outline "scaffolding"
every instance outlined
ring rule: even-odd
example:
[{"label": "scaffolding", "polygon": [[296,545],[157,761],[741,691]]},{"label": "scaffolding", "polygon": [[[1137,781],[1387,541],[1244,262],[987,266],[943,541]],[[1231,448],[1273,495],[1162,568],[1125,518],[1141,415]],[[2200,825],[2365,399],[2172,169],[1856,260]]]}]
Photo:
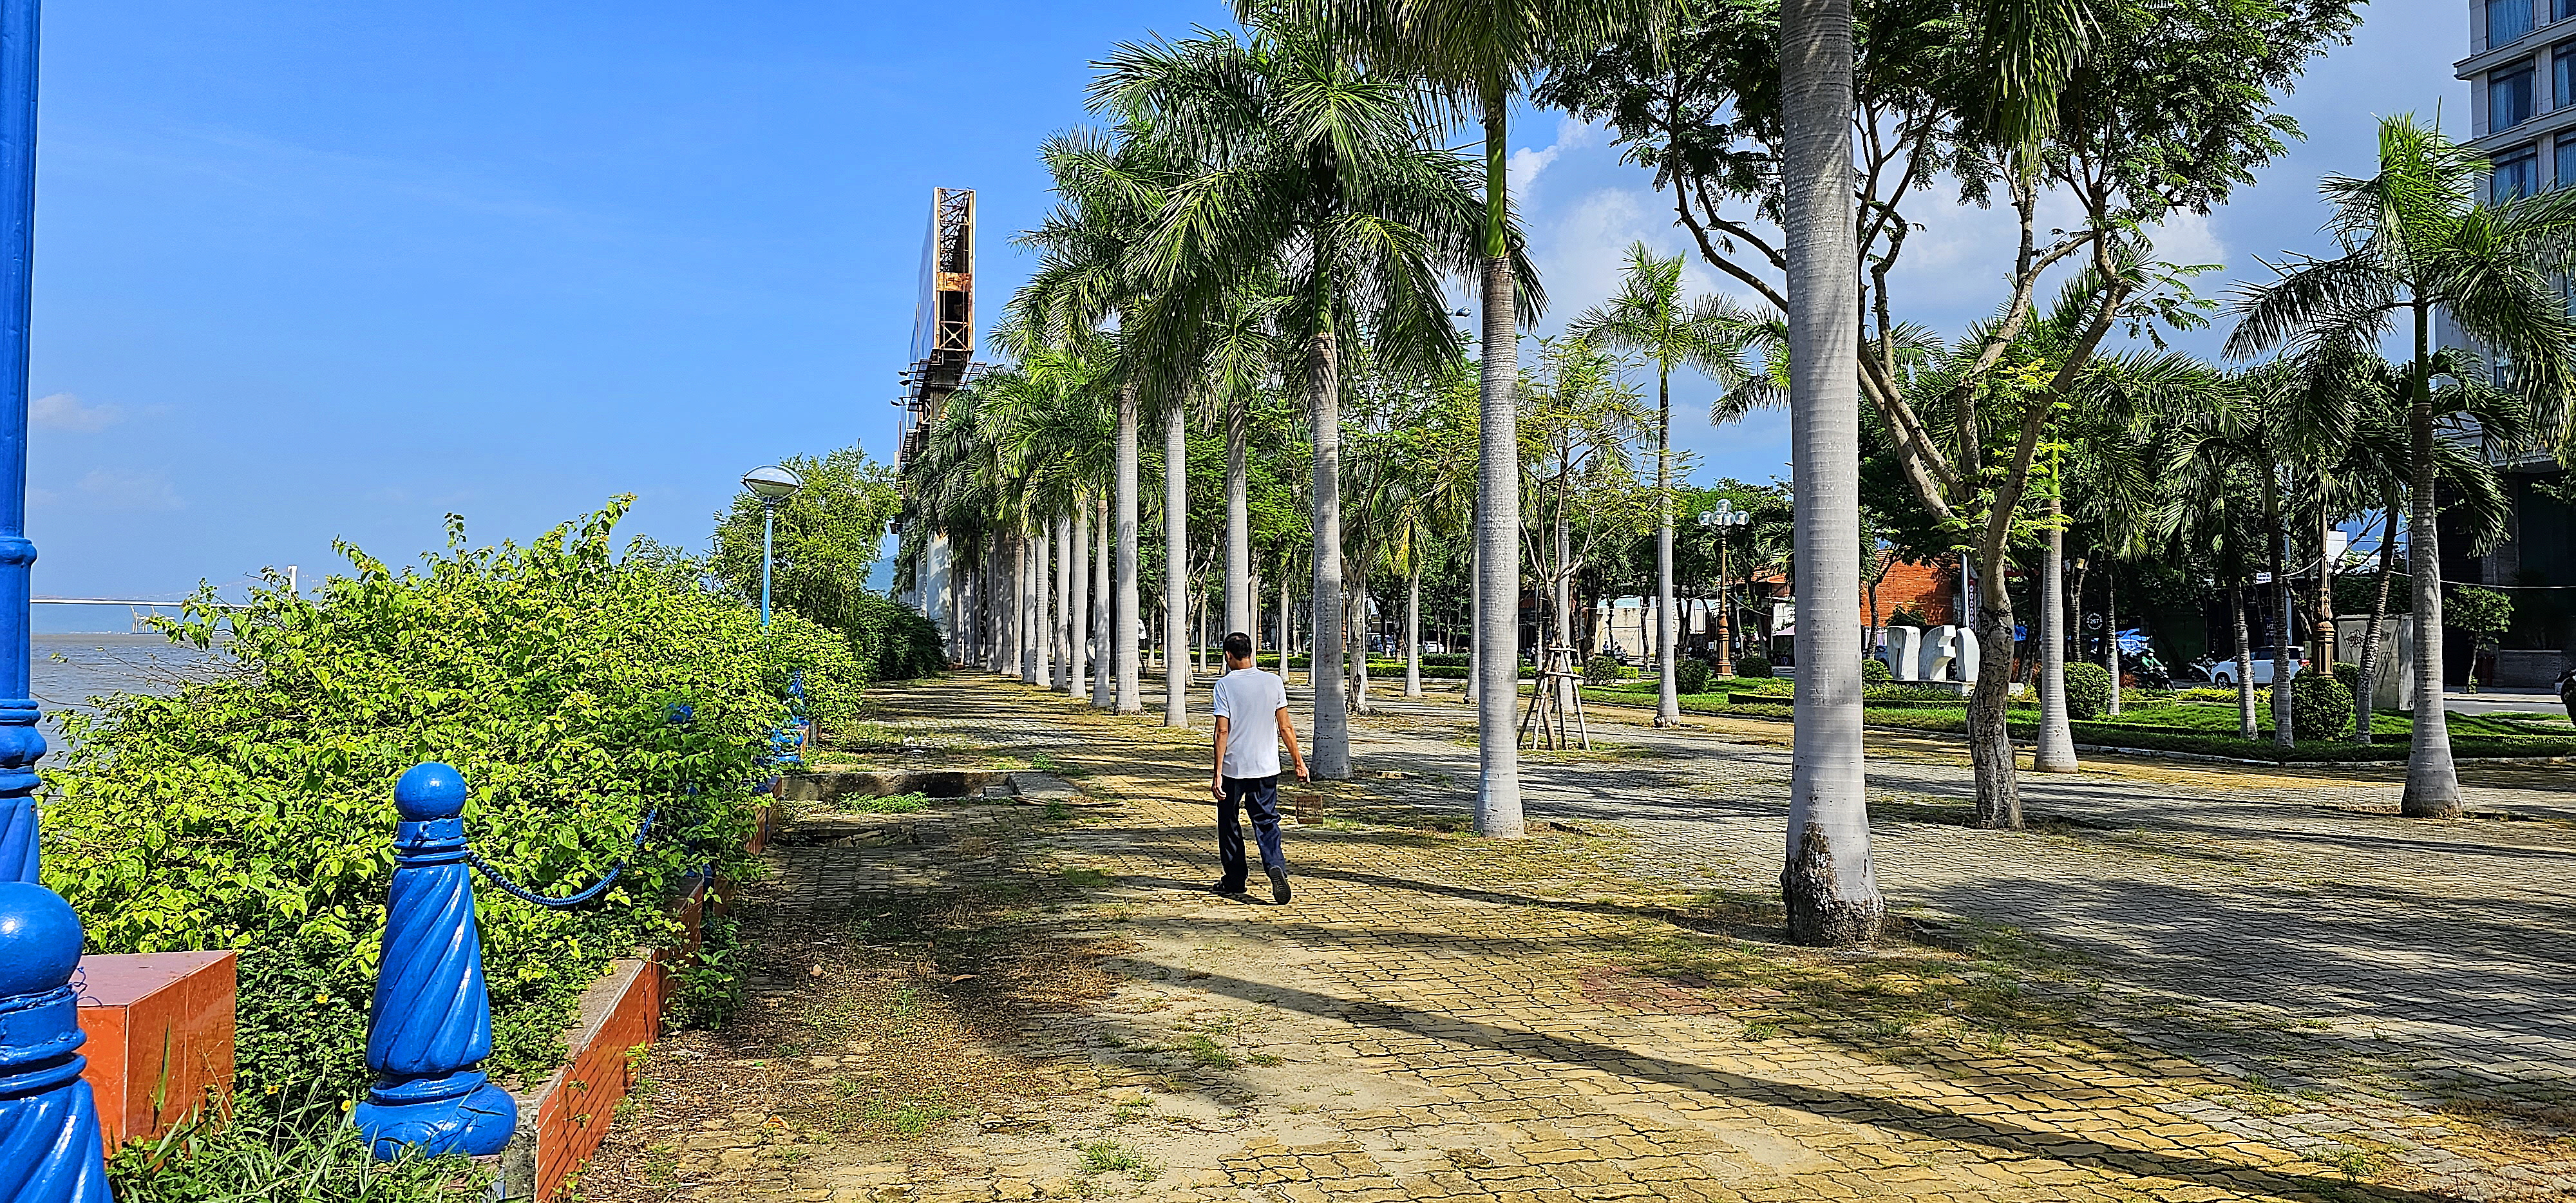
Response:
[{"label": "scaffolding", "polygon": [[973,189],[936,188],[923,248],[910,364],[904,376],[905,394],[895,402],[903,408],[896,454],[898,470],[918,453],[930,424],[936,421],[947,396],[961,387],[978,365],[974,364],[973,293],[975,198]]}]

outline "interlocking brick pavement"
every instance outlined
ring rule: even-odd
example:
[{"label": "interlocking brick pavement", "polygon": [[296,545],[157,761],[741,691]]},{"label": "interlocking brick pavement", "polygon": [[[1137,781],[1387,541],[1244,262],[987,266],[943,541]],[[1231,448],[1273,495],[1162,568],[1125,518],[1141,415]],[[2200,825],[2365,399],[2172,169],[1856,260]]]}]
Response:
[{"label": "interlocking brick pavement", "polygon": [[[1036,823],[1028,808],[946,808],[774,850],[777,871],[752,906],[815,915],[907,894],[1107,876],[1054,913],[1056,936],[1110,940],[1113,994],[1028,1021],[1017,1040],[1065,1089],[910,1142],[839,1143],[765,1163],[723,1134],[690,1142],[675,1168],[680,1198],[961,1201],[1086,1193],[1181,1199],[1739,1200],[2504,1199],[2559,1197],[2571,1184],[2571,1145],[2528,1111],[2561,1097],[2570,1039],[2562,865],[2576,847],[2539,778],[2481,784],[2477,808],[2536,817],[2432,825],[2369,813],[2389,786],[2152,764],[2110,765],[2075,779],[2026,779],[2034,831],[1982,833],[1955,824],[1966,773],[1954,745],[1872,736],[1878,869],[1892,902],[1935,937],[1982,938],[1996,920],[2086,957],[2071,972],[2018,977],[2009,960],[1956,957],[1957,980],[2050,996],[2054,1026],[1986,1035],[1952,1022],[1935,1038],[1816,1013],[1818,994],[1636,971],[1636,953],[1679,938],[1785,972],[1832,975],[1947,955],[1915,947],[1856,953],[1793,951],[1743,929],[1696,931],[1674,899],[1775,892],[1786,781],[1785,729],[1738,721],[1660,733],[1594,714],[1601,752],[1529,758],[1524,779],[1534,836],[1519,842],[1448,836],[1473,794],[1472,716],[1454,702],[1386,703],[1356,724],[1356,783],[1290,799],[1318,821],[1288,828],[1298,898],[1282,908],[1215,898],[1203,732],[1168,732],[1005,682],[971,676],[880,694],[881,717],[1064,767],[1087,797],[1077,822]],[[1866,978],[1870,990],[1905,989],[1899,974]],[[795,986],[752,983],[791,1006]],[[753,1106],[741,1124],[780,1123]]]}]

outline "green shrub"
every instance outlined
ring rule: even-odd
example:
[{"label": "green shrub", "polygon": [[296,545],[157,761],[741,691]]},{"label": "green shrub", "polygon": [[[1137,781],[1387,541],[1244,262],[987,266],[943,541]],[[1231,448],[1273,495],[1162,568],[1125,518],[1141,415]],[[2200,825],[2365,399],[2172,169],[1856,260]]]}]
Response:
[{"label": "green shrub", "polygon": [[[2349,739],[2355,730],[2355,700],[2352,691],[2344,683],[2313,674],[2301,674],[2292,678],[2293,696],[2292,705],[2293,735],[2298,741]],[[2265,688],[2264,719],[2271,722],[2273,712],[2269,698],[2271,691]]]},{"label": "green shrub", "polygon": [[1696,695],[1707,691],[1713,668],[1706,662],[1693,657],[1681,657],[1676,660],[1675,669],[1676,693],[1683,695]]},{"label": "green shrub", "polygon": [[1756,653],[1736,657],[1734,665],[1737,676],[1747,678],[1771,678],[1775,676],[1773,666],[1766,656]]},{"label": "green shrub", "polygon": [[2181,690],[2174,695],[2174,700],[2184,702],[2235,704],[2240,700],[2238,689],[2234,687],[2203,686]]},{"label": "green shrub", "polygon": [[1952,705],[1964,705],[1964,696],[1954,690],[1937,685],[1908,683],[1902,684],[1891,683],[1879,685],[1864,685],[1863,698],[1869,702],[1894,701],[1944,703]]},{"label": "green shrub", "polygon": [[1586,684],[1598,686],[1613,684],[1622,680],[1635,678],[1636,673],[1605,653],[1591,657],[1586,663],[1583,670],[1583,678]]},{"label": "green shrub", "polygon": [[2333,678],[2349,692],[2357,693],[2359,689],[2359,679],[2360,667],[2357,663],[2345,662],[2338,662],[2333,665]]},{"label": "green shrub", "polygon": [[2088,720],[2100,717],[2108,710],[2112,684],[2110,673],[2103,665],[2086,661],[2079,661],[2064,665],[2064,683],[2069,718],[2076,720]]},{"label": "green shrub", "polygon": [[856,599],[853,620],[847,634],[867,682],[908,681],[935,675],[946,667],[945,649],[937,629],[929,619],[881,595],[866,592]]},{"label": "green shrub", "polygon": [[1891,683],[1894,679],[1892,671],[1884,661],[1874,658],[1864,658],[1862,662],[1862,679],[1865,685]]},{"label": "green shrub", "polygon": [[70,748],[47,772],[45,880],[81,914],[93,951],[120,953],[220,948],[241,950],[237,1021],[238,1088],[246,1098],[320,1078],[338,1099],[362,1083],[364,1030],[390,875],[394,778],[419,761],[448,761],[472,786],[463,821],[474,847],[512,878],[546,893],[578,890],[627,853],[640,818],[658,812],[652,837],[600,902],[563,911],[539,908],[483,888],[478,908],[499,1078],[538,1076],[558,1062],[577,998],[611,962],[672,933],[665,903],[682,879],[711,862],[719,875],[746,876],[755,865],[742,851],[769,735],[785,717],[789,673],[802,669],[810,716],[827,729],[855,716],[861,673],[843,637],[787,612],[764,631],[754,610],[610,553],[624,498],[580,523],[557,527],[528,545],[468,548],[454,519],[447,551],[400,571],[343,544],[354,570],[298,597],[272,579],[242,610],[216,610],[205,593],[168,629],[229,669],[169,697],[121,696],[94,714],[64,713]]}]

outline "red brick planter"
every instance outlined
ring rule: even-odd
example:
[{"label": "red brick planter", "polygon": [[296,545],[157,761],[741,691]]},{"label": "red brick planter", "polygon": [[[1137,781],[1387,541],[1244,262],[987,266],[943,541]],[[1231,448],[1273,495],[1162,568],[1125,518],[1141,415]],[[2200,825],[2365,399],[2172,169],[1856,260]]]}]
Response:
[{"label": "red brick planter", "polygon": [[[677,940],[646,957],[618,961],[581,998],[577,1020],[567,1034],[568,1062],[537,1088],[516,1092],[520,1117],[518,1131],[502,1156],[501,1183],[507,1199],[552,1200],[571,1183],[604,1138],[616,1109],[633,1086],[642,1053],[658,1038],[669,999],[676,993],[677,978],[700,948],[704,919],[726,911],[732,883],[692,877],[674,902],[672,912],[683,928]],[[762,807],[745,848],[755,854],[765,849],[774,825],[774,808]]]}]

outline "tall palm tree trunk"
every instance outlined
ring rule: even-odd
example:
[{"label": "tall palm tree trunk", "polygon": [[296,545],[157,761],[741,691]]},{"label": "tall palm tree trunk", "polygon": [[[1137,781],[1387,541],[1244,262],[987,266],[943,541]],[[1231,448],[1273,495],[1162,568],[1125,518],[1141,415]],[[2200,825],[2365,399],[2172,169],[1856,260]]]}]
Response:
[{"label": "tall palm tree trunk", "polygon": [[1340,505],[1337,346],[1328,308],[1316,307],[1317,330],[1311,337],[1309,351],[1313,461],[1312,505],[1314,638],[1309,673],[1314,692],[1314,732],[1310,766],[1313,776],[1333,781],[1350,777],[1347,699],[1343,688],[1344,650]]},{"label": "tall palm tree trunk", "polygon": [[2273,674],[2271,702],[2277,746],[2285,750],[2295,746],[2294,674],[2297,661],[2289,652],[2296,638],[2293,621],[2294,591],[2288,577],[2288,545],[2285,517],[2277,503],[2285,486],[2277,471],[2266,493],[2267,536],[2270,542],[2272,578],[2270,616],[2278,619],[2280,626],[2273,641]]},{"label": "tall palm tree trunk", "polygon": [[1659,400],[1656,476],[1657,502],[1659,519],[1657,536],[1656,653],[1659,676],[1659,697],[1655,726],[1664,727],[1676,726],[1679,718],[1672,610],[1674,602],[1673,569],[1674,518],[1671,494],[1671,456],[1670,452],[1671,402],[1668,370],[1658,370]]},{"label": "tall palm tree trunk", "polygon": [[1877,935],[1884,913],[1870,854],[1863,752],[1858,620],[1859,296],[1853,197],[1853,0],[1785,0],[1782,9],[1785,221],[1790,332],[1793,489],[1798,498],[1794,542],[1802,593],[1795,651],[1798,667],[1789,825],[1781,883],[1791,939],[1810,945],[1865,945]]},{"label": "tall palm tree trunk", "polygon": [[1252,588],[1249,537],[1247,445],[1248,441],[1248,403],[1239,395],[1229,402],[1226,421],[1226,511],[1223,633],[1243,632],[1252,635],[1258,646],[1257,605]]},{"label": "tall palm tree trunk", "polygon": [[1052,559],[1054,548],[1049,523],[1042,519],[1037,526],[1032,549],[1032,642],[1035,649],[1035,670],[1033,684],[1052,690],[1055,685]]},{"label": "tall palm tree trunk", "polygon": [[1093,645],[1091,650],[1092,682],[1092,704],[1097,708],[1107,710],[1113,708],[1115,687],[1112,565],[1114,540],[1109,498],[1105,492],[1094,500],[1094,511],[1099,530],[1099,537],[1094,553],[1094,594],[1092,603]]},{"label": "tall palm tree trunk", "polygon": [[1483,612],[1481,518],[1482,508],[1480,500],[1471,505],[1468,587],[1469,597],[1467,664],[1463,687],[1463,702],[1471,707],[1479,704],[1480,682],[1484,669],[1480,651],[1484,645],[1482,616]]},{"label": "tall palm tree trunk", "polygon": [[2447,727],[2442,674],[2443,633],[2438,540],[2433,407],[2430,377],[2430,306],[2419,301],[2414,308],[2416,350],[2409,415],[2412,480],[2412,512],[2409,524],[2409,565],[2413,589],[2413,644],[2414,704],[2407,778],[2401,802],[2401,814],[2410,817],[2458,817],[2464,808]]},{"label": "tall palm tree trunk", "polygon": [[2392,588],[2394,547],[2399,521],[2399,512],[2395,498],[2386,498],[2386,517],[2381,545],[2375,601],[2365,631],[2365,640],[2359,656],[2355,695],[2356,740],[2364,744],[2371,743],[2377,673],[2385,669],[2381,654],[2384,624]]},{"label": "tall palm tree trunk", "polygon": [[1024,532],[1014,538],[1014,643],[1018,674],[1024,684],[1038,684],[1036,624],[1033,612],[1036,606],[1036,595],[1032,560],[1034,551],[1033,541]]},{"label": "tall palm tree trunk", "polygon": [[1072,693],[1078,676],[1077,663],[1078,652],[1073,643],[1074,617],[1073,613],[1076,585],[1086,568],[1075,550],[1073,528],[1078,524],[1071,509],[1057,517],[1053,537],[1055,570],[1054,619],[1051,634],[1056,650],[1058,667],[1051,686]]},{"label": "tall palm tree trunk", "polygon": [[1291,604],[1290,581],[1293,575],[1284,557],[1280,573],[1276,631],[1277,637],[1279,674],[1284,684],[1288,677],[1291,640]]},{"label": "tall palm tree trunk", "polygon": [[2041,722],[2032,771],[2044,773],[2072,773],[2081,770],[2072,735],[2065,685],[2066,642],[2062,634],[2065,629],[2063,531],[2053,524],[2060,514],[2061,500],[2053,495],[2048,506],[2052,525],[2047,533],[2039,584],[2041,665],[2039,682]]},{"label": "tall palm tree trunk", "polygon": [[1139,649],[1142,635],[1139,599],[1139,525],[1140,521],[1139,402],[1135,386],[1130,382],[1119,389],[1116,429],[1115,468],[1115,581],[1111,643],[1117,713],[1138,713],[1142,711]]},{"label": "tall palm tree trunk", "polygon": [[1417,698],[1423,696],[1420,656],[1421,637],[1420,626],[1421,566],[1419,558],[1420,549],[1418,539],[1413,549],[1414,557],[1408,576],[1405,632],[1407,675],[1404,696]]},{"label": "tall palm tree trunk", "polygon": [[1520,476],[1515,389],[1517,381],[1517,288],[1505,238],[1508,183],[1506,168],[1508,99],[1498,79],[1483,89],[1481,100],[1487,180],[1487,212],[1481,290],[1482,320],[1478,483],[1477,650],[1480,782],[1475,823],[1479,835],[1517,838],[1525,833],[1518,773],[1517,682],[1520,508]]},{"label": "tall palm tree trunk", "polygon": [[2235,660],[2240,716],[2240,737],[2251,742],[2258,737],[2254,686],[2252,679],[2251,635],[2245,615],[2242,576],[2241,572],[2230,578],[2229,604],[2236,643]]},{"label": "tall palm tree trunk", "polygon": [[1165,727],[1187,728],[1186,690],[1191,676],[1189,656],[1181,644],[1188,638],[1187,437],[1185,408],[1176,402],[1169,406],[1164,425],[1164,521],[1165,531],[1164,627]]},{"label": "tall palm tree trunk", "polygon": [[993,536],[981,563],[979,598],[983,612],[982,620],[985,628],[984,665],[986,671],[997,674],[1004,672],[1008,646],[1006,616],[1007,597],[1002,587],[1006,573],[1003,566],[1007,560],[1008,536],[997,532]]},{"label": "tall palm tree trunk", "polygon": [[[2103,564],[2103,575],[2105,591],[2103,664],[2111,679],[2107,713],[2116,716],[2122,713],[2122,686],[2120,650],[2118,645],[2117,584],[2117,564],[2106,557]],[[2074,610],[2081,611],[2080,593]]]},{"label": "tall palm tree trunk", "polygon": [[1078,498],[1069,520],[1071,543],[1067,564],[1070,587],[1067,608],[1069,626],[1067,636],[1068,678],[1066,688],[1068,696],[1079,699],[1086,693],[1090,674],[1086,671],[1090,638],[1094,628],[1090,620],[1091,534],[1092,512],[1087,500]]}]

